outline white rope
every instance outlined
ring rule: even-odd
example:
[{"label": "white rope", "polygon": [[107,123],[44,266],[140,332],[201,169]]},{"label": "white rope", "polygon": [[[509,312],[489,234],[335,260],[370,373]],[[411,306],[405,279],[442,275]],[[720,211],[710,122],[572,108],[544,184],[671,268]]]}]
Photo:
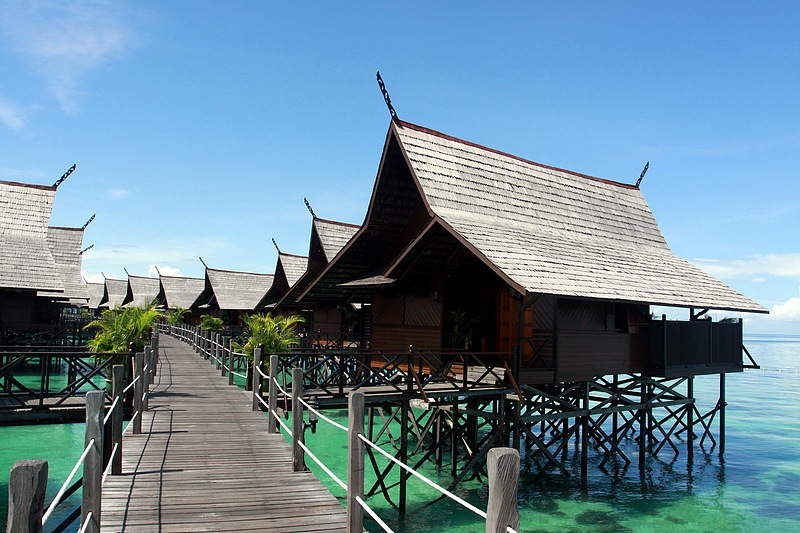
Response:
[{"label": "white rope", "polygon": [[127,391],[131,389],[140,378],[138,375],[130,384],[123,389],[123,393],[129,392]]},{"label": "white rope", "polygon": [[382,528],[385,532],[390,533],[395,533],[389,527],[368,505],[360,496],[356,496],[356,500],[361,506]]},{"label": "white rope", "polygon": [[246,379],[247,376],[246,375],[235,372],[231,372],[233,375]]},{"label": "white rope", "polygon": [[316,457],[307,447],[302,441],[298,442],[298,443],[301,448],[305,451],[307,455],[330,476],[342,489],[347,490],[347,485],[338,477]]},{"label": "white rope", "polygon": [[85,533],[92,519],[93,515],[91,511],[89,511],[86,516],[86,518],[80,530],[79,529],[79,533]]},{"label": "white rope", "polygon": [[120,397],[115,397],[105,417],[104,416],[103,424],[105,425],[108,421],[112,415],[114,410],[117,406],[119,398]]},{"label": "white rope", "polygon": [[291,434],[291,428],[288,427],[281,418],[275,411],[271,411],[270,414],[275,417],[276,420],[281,427],[289,434]]},{"label": "white rope", "polygon": [[274,382],[279,392],[283,393],[286,396],[290,398],[292,397],[292,395],[288,393],[278,384],[277,379],[273,379],[272,381]]},{"label": "white rope", "polygon": [[42,519],[42,524],[44,524],[56,507],[60,499],[66,491],[70,483],[92,447],[95,443],[95,439],[91,439],[87,445],[79,459],[73,468],[67,479],[62,486],[54,499],[43,516]]},{"label": "white rope", "polygon": [[127,431],[130,426],[131,428],[131,426],[136,418],[140,413],[139,411],[136,411],[132,416],[125,428],[123,430],[123,436]]},{"label": "white rope", "polygon": [[329,418],[324,415],[319,411],[308,404],[304,399],[300,398],[300,403],[306,407],[309,411],[317,415],[320,419],[324,420],[330,424],[346,432],[349,431],[347,427]]},{"label": "white rope", "polygon": [[269,379],[269,375],[264,373],[262,369],[260,367],[256,367],[256,370],[261,377]]},{"label": "white rope", "polygon": [[102,476],[101,487],[105,482],[106,478],[110,472],[112,468],[113,464],[113,460],[117,452],[120,443],[115,443],[111,453],[107,467]]},{"label": "white rope", "polygon": [[449,497],[480,516],[486,520],[487,515],[486,512],[481,510],[473,505],[435,483],[405,464],[400,461],[390,454],[379,447],[368,439],[362,433],[357,436],[368,445],[382,454],[387,458],[411,474],[417,477],[427,484],[441,493]]}]

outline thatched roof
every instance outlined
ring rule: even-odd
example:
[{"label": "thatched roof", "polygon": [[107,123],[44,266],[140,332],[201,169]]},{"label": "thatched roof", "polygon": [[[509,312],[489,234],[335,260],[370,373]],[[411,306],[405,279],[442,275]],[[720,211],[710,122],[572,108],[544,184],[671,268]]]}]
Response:
[{"label": "thatched roof", "polygon": [[279,253],[275,271],[273,283],[269,290],[259,302],[258,307],[270,306],[283,298],[292,287],[305,273],[308,262],[308,257],[283,253]]},{"label": "thatched roof", "polygon": [[103,297],[100,303],[100,307],[105,307],[112,308],[123,305],[127,294],[128,286],[128,282],[125,280],[121,280],[106,278],[104,284],[104,292]]},{"label": "thatched roof", "polygon": [[221,310],[232,310],[251,311],[255,309],[259,302],[265,295],[272,285],[274,276],[270,274],[266,274],[230,271],[206,268],[206,277],[205,281],[206,287],[201,300],[207,297],[215,299]]},{"label": "thatched roof", "polygon": [[56,299],[63,299],[86,304],[90,297],[81,271],[82,261],[81,251],[84,232],[83,228],[47,227],[47,243],[57,267],[64,288],[64,292],[39,291],[37,295],[50,297]]},{"label": "thatched roof", "polygon": [[159,296],[167,308],[172,309],[179,307],[186,309],[191,308],[195,303],[205,287],[205,279],[201,278],[196,278],[169,276],[161,276],[159,279],[161,288]]},{"label": "thatched roof", "polygon": [[327,265],[339,252],[358,230],[360,226],[317,218],[313,218],[307,265],[304,273],[291,287],[282,298],[275,303],[274,308],[301,306],[297,301],[298,297]]},{"label": "thatched roof", "polygon": [[14,289],[41,290],[61,292],[65,289],[47,243],[47,228],[50,219],[56,188],[52,187],[0,181],[0,289]]},{"label": "thatched roof", "polygon": [[[675,255],[669,248],[639,188],[536,163],[407,123],[393,120],[388,134],[381,165],[364,227],[348,245],[325,273],[331,278],[321,289],[333,290],[330,285],[376,276],[390,279],[401,276],[408,264],[422,261],[444,261],[454,242],[466,248],[519,292],[671,306],[762,312],[767,310]],[[389,261],[373,258],[391,256]]]},{"label": "thatched roof", "polygon": [[140,276],[133,276],[129,275],[125,298],[122,304],[129,307],[145,307],[152,303],[157,297],[160,290],[159,279]]}]

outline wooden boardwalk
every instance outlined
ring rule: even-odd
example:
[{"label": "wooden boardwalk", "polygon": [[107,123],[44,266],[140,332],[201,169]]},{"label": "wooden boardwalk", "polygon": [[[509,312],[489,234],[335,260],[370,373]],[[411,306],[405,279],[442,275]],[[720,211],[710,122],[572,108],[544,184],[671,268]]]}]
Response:
[{"label": "wooden boardwalk", "polygon": [[139,436],[128,432],[123,441],[123,476],[108,476],[103,488],[101,522],[103,531],[177,532],[182,531],[238,531],[313,532],[346,531],[346,510],[310,472],[292,472],[290,444],[280,434],[268,434],[265,414],[252,411],[248,397],[221,377],[213,364],[197,356],[188,346],[173,338],[161,335],[160,363]]}]

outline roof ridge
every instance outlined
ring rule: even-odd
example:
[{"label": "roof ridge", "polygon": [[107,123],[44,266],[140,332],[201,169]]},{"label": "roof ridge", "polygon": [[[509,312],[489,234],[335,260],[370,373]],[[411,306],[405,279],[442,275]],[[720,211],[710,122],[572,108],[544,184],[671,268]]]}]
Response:
[{"label": "roof ridge", "polygon": [[528,164],[547,169],[565,173],[586,179],[594,181],[624,188],[638,190],[637,186],[585,174],[558,167],[543,164],[492,148],[446,134],[435,130],[397,119],[393,121],[400,127],[403,127],[451,141],[513,159]]},{"label": "roof ridge", "polygon": [[284,252],[280,252],[279,256],[285,256],[292,257],[300,259],[308,259],[308,256],[304,256],[293,254],[286,253]]},{"label": "roof ridge", "polygon": [[343,222],[320,218],[321,217],[317,217],[314,221],[318,221],[347,227],[356,228],[360,228],[361,226],[356,224],[352,224]]},{"label": "roof ridge", "polygon": [[218,272],[222,272],[238,274],[250,274],[264,276],[274,276],[274,274],[264,273],[251,272],[241,271],[226,270],[222,269],[217,269],[209,267],[205,267],[208,269],[206,270],[212,270]]},{"label": "roof ridge", "polygon": [[37,189],[44,190],[48,190],[55,191],[57,187],[53,186],[41,185],[10,181],[0,180],[0,184],[19,186]]}]

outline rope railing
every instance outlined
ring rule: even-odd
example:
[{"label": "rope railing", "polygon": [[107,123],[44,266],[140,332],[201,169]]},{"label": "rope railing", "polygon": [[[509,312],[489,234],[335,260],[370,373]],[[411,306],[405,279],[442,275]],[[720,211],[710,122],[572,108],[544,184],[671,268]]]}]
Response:
[{"label": "rope railing", "polygon": [[86,457],[93,447],[95,441],[92,439],[86,446],[83,452],[65,481],[42,517],[42,524],[44,525],[58,505],[61,503],[61,499],[69,487],[70,483],[79,469],[83,464]]}]

